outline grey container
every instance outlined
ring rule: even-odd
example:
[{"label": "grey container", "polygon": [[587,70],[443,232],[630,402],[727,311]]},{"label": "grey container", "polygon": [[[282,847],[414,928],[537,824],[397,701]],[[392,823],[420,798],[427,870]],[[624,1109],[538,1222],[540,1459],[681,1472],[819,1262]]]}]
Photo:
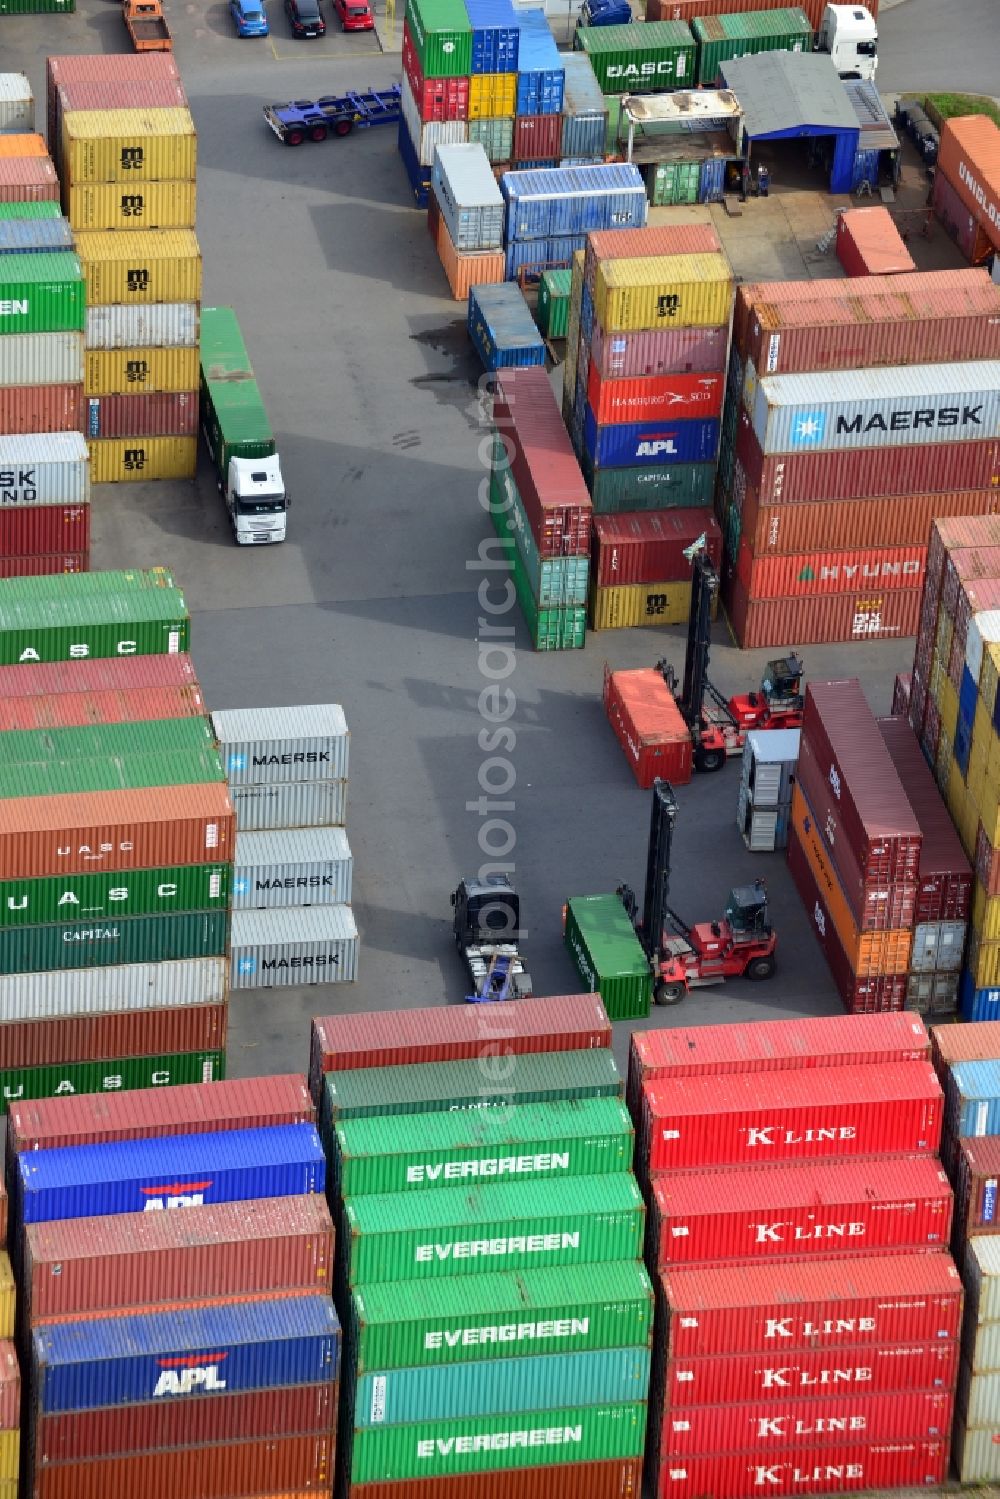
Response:
[{"label": "grey container", "polygon": [[787,846],[790,820],[790,804],[778,807],[756,807],[750,798],[745,783],[741,783],[738,795],[737,824],[746,845],[752,852],[770,852]]},{"label": "grey container", "polygon": [[80,384],[84,379],[84,337],[81,332],[28,332],[0,338],[0,387],[20,387],[56,384]]},{"label": "grey container", "polygon": [[922,923],[915,926],[910,968],[912,972],[922,974],[938,973],[955,974],[961,969],[967,928],[963,921],[943,921],[932,923]]},{"label": "grey container", "polygon": [[955,973],[931,973],[927,974],[909,974],[907,985],[906,1008],[921,1014],[950,1014],[957,1011],[959,974]]},{"label": "grey container", "polygon": [[91,498],[88,449],[82,434],[77,432],[47,434],[0,435],[0,508],[14,507],[86,504]]},{"label": "grey container", "polygon": [[358,933],[352,912],[346,904],[296,909],[237,911],[233,914],[231,944],[231,985],[233,989],[243,989],[354,981],[357,977],[358,957]]},{"label": "grey container", "polygon": [[[212,720],[229,786],[266,785],[285,782],[340,781],[348,776],[349,735],[343,709],[337,704],[271,708],[238,709],[212,713]],[[257,826],[279,826],[292,824],[269,823]]]},{"label": "grey container", "polygon": [[564,158],[590,158],[604,160],[609,116],[609,110],[596,77],[589,55],[584,52],[570,52],[560,56],[565,68],[565,78],[561,151]]},{"label": "grey container", "polygon": [[38,972],[0,976],[0,1022],[53,1020],[85,1015],[95,1016],[223,1003],[227,996],[228,963],[225,957],[205,957],[190,959]]},{"label": "grey container", "polygon": [[346,833],[341,827],[309,828],[239,833],[236,842],[235,866],[233,873],[233,906],[235,910],[350,904],[352,892],[352,856]]},{"label": "grey container", "polygon": [[237,828],[240,832],[319,827],[331,827],[343,825],[346,819],[347,795],[347,780],[286,782],[269,785],[230,786],[229,792],[236,816]]},{"label": "grey container", "polygon": [[756,808],[790,806],[794,778],[800,749],[800,730],[795,729],[779,730],[760,730],[748,732],[744,746],[742,766],[742,777],[750,800]]},{"label": "grey container", "polygon": [[502,248],[504,228],[504,203],[485,148],[479,143],[438,146],[432,169],[431,184],[449,234],[456,249],[460,251],[492,250]]},{"label": "grey container", "polygon": [[0,133],[34,133],[34,101],[29,80],[23,73],[0,72]]}]

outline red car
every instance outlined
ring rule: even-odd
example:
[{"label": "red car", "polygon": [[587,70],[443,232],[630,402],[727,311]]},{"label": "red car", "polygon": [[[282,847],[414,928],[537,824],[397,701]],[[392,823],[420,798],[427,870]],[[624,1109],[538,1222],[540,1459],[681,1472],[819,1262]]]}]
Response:
[{"label": "red car", "polygon": [[333,7],[340,20],[344,31],[360,31],[374,29],[374,14],[370,0],[333,0]]}]

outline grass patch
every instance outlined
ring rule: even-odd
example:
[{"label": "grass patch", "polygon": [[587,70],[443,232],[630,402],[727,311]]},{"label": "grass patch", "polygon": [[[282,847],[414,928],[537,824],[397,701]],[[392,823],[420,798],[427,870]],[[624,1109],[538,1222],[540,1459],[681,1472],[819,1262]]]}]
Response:
[{"label": "grass patch", "polygon": [[962,116],[983,114],[989,117],[1000,127],[1000,109],[992,99],[983,96],[955,93],[934,93],[926,95],[926,101],[936,109],[943,119]]}]

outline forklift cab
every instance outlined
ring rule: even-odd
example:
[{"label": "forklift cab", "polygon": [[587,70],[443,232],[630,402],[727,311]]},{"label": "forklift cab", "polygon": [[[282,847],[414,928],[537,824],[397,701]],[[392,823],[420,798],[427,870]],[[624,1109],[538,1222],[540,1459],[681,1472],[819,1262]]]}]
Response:
[{"label": "forklift cab", "polygon": [[767,894],[763,881],[757,880],[754,884],[735,888],[730,893],[725,915],[735,943],[747,943],[766,939],[772,933],[768,919]]},{"label": "forklift cab", "polygon": [[476,879],[463,879],[451,898],[454,909],[454,935],[459,948],[484,944],[516,941],[520,933],[519,910],[519,899],[505,875]]},{"label": "forklift cab", "polygon": [[787,711],[801,711],[805,703],[801,691],[801,684],[804,668],[802,661],[793,653],[786,657],[773,660],[767,663],[760,690],[772,708]]}]

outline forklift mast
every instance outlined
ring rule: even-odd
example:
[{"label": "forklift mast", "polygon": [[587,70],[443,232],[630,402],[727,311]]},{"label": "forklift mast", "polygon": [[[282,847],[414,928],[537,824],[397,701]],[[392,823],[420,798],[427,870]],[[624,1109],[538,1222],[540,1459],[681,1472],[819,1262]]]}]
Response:
[{"label": "forklift mast", "polygon": [[678,706],[696,744],[700,735],[702,709],[708,683],[708,671],[711,637],[711,620],[713,603],[720,586],[719,576],[704,548],[700,547],[692,556],[692,598],[689,617],[683,681]]},{"label": "forklift mast", "polygon": [[648,955],[654,962],[663,942],[663,935],[669,923],[677,926],[678,920],[669,905],[669,886],[673,831],[679,805],[670,782],[656,777],[653,787],[642,925],[642,939]]}]

